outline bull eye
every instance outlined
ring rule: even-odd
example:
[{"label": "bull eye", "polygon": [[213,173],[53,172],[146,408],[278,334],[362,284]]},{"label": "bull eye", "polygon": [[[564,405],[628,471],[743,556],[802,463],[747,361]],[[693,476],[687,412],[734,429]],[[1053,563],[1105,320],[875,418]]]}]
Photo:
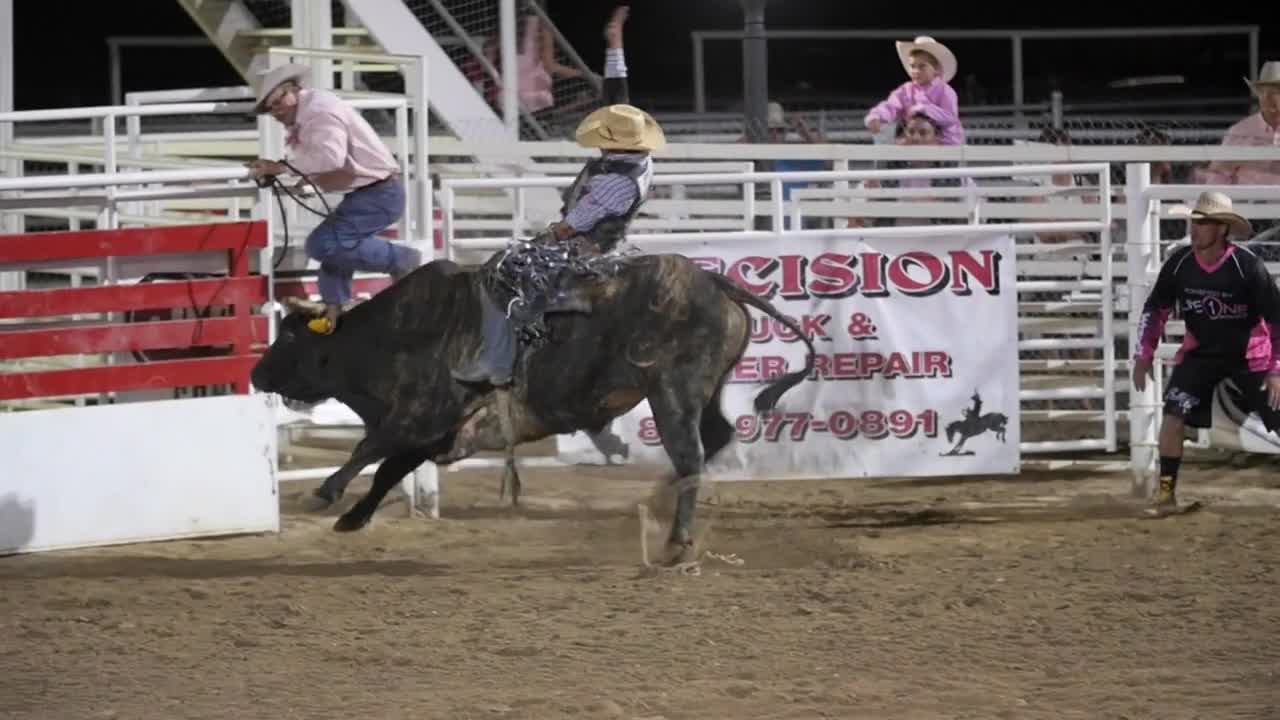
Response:
[{"label": "bull eye", "polygon": [[328,367],[329,361],[329,355],[326,353],[320,354],[317,358],[317,363],[319,368],[324,369]]}]

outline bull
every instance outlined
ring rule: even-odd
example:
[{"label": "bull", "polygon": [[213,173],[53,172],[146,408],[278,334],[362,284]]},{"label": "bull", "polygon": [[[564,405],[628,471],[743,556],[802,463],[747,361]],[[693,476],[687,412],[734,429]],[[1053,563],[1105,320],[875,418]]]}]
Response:
[{"label": "bull", "polygon": [[317,309],[295,301],[279,324],[277,337],[251,370],[253,387],[308,404],[334,398],[354,410],[367,429],[347,461],[314,492],[326,505],[338,501],[350,481],[371,463],[382,461],[365,496],[336,520],[334,531],[353,531],[365,527],[387,492],[425,460],[444,466],[483,451],[506,451],[506,475],[517,503],[519,484],[512,450],[517,444],[581,430],[596,433],[643,400],[649,401],[663,448],[675,469],[668,483],[676,498],[665,555],[670,565],[691,561],[694,514],[702,469],[733,439],[734,429],[719,408],[723,384],[749,344],[751,306],[786,325],[809,346],[804,368],[775,378],[753,399],[756,412],[765,412],[813,370],[815,348],[799,326],[767,302],[677,254],[626,256],[611,276],[591,279],[577,290],[589,301],[590,311],[558,313],[545,317],[551,340],[521,354],[511,388],[461,383],[450,374],[480,351],[483,283],[482,273],[444,260],[427,263],[344,315],[337,333],[315,334],[306,325]]}]

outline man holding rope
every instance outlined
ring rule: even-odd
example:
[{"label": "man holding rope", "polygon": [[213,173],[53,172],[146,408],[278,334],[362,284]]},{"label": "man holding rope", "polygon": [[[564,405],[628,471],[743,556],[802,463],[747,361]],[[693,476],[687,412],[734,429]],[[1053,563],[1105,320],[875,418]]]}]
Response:
[{"label": "man holding rope", "polygon": [[306,255],[320,263],[318,285],[325,307],[323,316],[312,321],[310,328],[325,335],[335,330],[342,311],[351,301],[354,271],[388,272],[395,280],[422,264],[420,251],[380,239],[376,234],[400,220],[406,201],[396,159],[361,114],[329,90],[305,87],[310,68],[290,63],[264,73],[257,92],[256,114],[268,113],[287,128],[288,161],[258,159],[248,164],[253,177],[258,180],[295,173],[323,192],[344,193],[343,199],[306,238]]}]

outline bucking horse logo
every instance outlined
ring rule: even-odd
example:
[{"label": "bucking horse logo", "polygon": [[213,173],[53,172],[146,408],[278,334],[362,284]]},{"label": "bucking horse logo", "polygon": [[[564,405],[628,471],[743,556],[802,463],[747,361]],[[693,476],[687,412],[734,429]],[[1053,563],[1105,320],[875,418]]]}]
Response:
[{"label": "bucking horse logo", "polygon": [[1000,442],[1004,442],[1008,418],[1002,413],[994,413],[981,414],[982,401],[977,389],[971,398],[973,406],[964,410],[964,419],[950,422],[945,429],[948,442],[953,442],[958,434],[960,439],[951,450],[939,455],[974,455],[973,451],[961,451],[966,440],[988,431],[993,431]]}]

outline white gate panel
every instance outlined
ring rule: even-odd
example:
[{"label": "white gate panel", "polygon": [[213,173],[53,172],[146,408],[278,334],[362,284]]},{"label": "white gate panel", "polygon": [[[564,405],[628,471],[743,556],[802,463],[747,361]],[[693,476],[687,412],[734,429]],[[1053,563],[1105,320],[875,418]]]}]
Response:
[{"label": "white gate panel", "polygon": [[5,460],[0,476],[0,554],[254,532],[276,532],[279,528],[273,407],[270,395],[254,394],[9,413],[0,415],[0,456]]}]

